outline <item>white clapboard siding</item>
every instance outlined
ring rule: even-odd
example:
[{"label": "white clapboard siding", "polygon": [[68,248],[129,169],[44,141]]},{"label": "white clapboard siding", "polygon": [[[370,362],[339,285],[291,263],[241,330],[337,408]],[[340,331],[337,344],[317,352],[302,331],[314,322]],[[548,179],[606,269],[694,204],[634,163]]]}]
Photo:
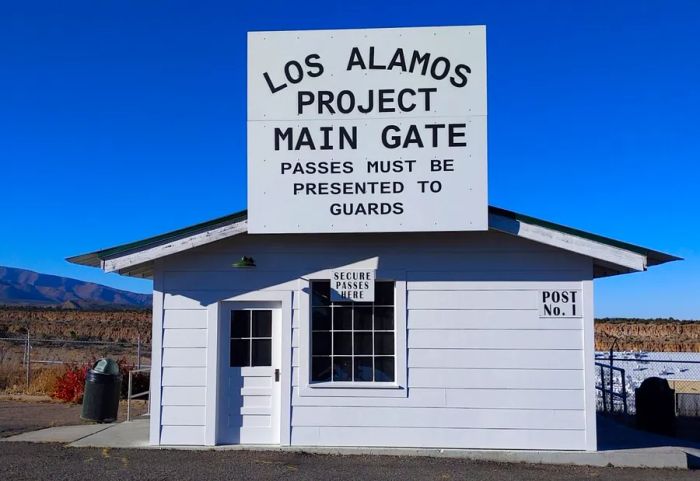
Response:
[{"label": "white clapboard siding", "polygon": [[504,290],[500,291],[486,290],[471,290],[469,291],[408,291],[408,297],[407,306],[409,310],[416,309],[484,309],[500,310],[509,309],[538,309],[538,292],[534,290]]},{"label": "white clapboard siding", "polygon": [[378,406],[401,407],[442,407],[446,406],[444,389],[435,389],[431,388],[427,389],[415,388],[410,390],[407,397],[373,397],[351,396],[324,396],[320,397],[304,396],[300,396],[300,392],[298,387],[294,387],[292,391],[292,402],[294,406],[329,406],[344,407],[363,406],[367,407]]},{"label": "white clapboard siding", "polygon": [[182,310],[168,310],[164,311],[163,329],[205,329],[207,326],[207,311],[202,309],[184,309]]},{"label": "white clapboard siding", "polygon": [[[485,290],[494,291],[514,290],[519,291],[524,290],[537,291],[541,289],[581,289],[581,282],[554,282],[526,280],[512,281],[514,280],[501,280],[508,277],[506,272],[499,272],[489,271],[494,274],[495,280],[463,280],[466,275],[477,276],[481,276],[486,273],[480,272],[469,272],[471,273],[458,272],[442,273],[447,275],[456,277],[456,280],[449,280],[442,276],[438,280],[412,281],[407,282],[407,291],[470,291],[477,290],[481,291]],[[526,271],[529,275],[532,271]]]},{"label": "white clapboard siding", "polygon": [[429,310],[412,310],[407,312],[408,329],[461,329],[465,330],[476,329],[500,330],[505,329],[532,329],[539,330],[546,329],[550,330],[559,329],[583,329],[583,322],[582,318],[540,318],[538,310],[442,310],[438,308]]},{"label": "white clapboard siding", "polygon": [[201,445],[205,444],[205,430],[204,426],[168,426],[164,425],[161,429],[161,433],[160,440],[162,445]]},{"label": "white clapboard siding", "polygon": [[169,406],[162,406],[161,413],[161,419],[162,425],[180,425],[203,426],[205,423],[205,406]]},{"label": "white clapboard siding", "polygon": [[206,356],[207,352],[206,348],[179,348],[172,347],[163,349],[162,366],[165,367],[206,367]]},{"label": "white clapboard siding", "polygon": [[579,389],[525,389],[521,390],[515,389],[445,389],[445,401],[447,406],[453,407],[476,408],[509,409],[536,409],[581,410],[585,409],[584,391]]},{"label": "white clapboard siding", "polygon": [[528,410],[516,409],[412,408],[401,410],[389,407],[340,408],[334,407],[294,407],[292,413],[292,426],[380,427],[465,428],[506,429],[546,429],[559,430],[584,429],[584,410]]},{"label": "white clapboard siding", "polygon": [[171,386],[162,388],[161,402],[163,406],[205,406],[206,387],[198,386],[193,387],[187,386]]},{"label": "white clapboard siding", "polygon": [[424,368],[409,368],[408,381],[409,388],[416,387],[502,389],[583,389],[583,370],[561,370],[557,369],[543,370],[521,369],[446,369]]},{"label": "white clapboard siding", "polygon": [[293,427],[291,435],[292,444],[301,445],[401,447],[481,449],[531,449],[535,446],[539,449],[568,450],[581,450],[585,445],[585,430],[563,430],[469,429],[433,428],[341,427]]},{"label": "white clapboard siding", "polygon": [[207,346],[207,329],[165,329],[163,333],[163,348],[175,347],[204,348]]},{"label": "white clapboard siding", "polygon": [[581,330],[517,330],[458,330],[450,331],[448,335],[444,330],[408,330],[408,348],[457,349],[571,349],[579,350],[583,348],[583,335]]},{"label": "white clapboard siding", "polygon": [[[184,291],[176,293],[177,294],[165,291],[163,301],[165,310],[176,310],[180,309],[185,310],[195,310],[199,309],[206,310],[206,305],[208,305],[204,300],[208,300],[217,295],[216,293],[210,293],[206,291]],[[227,297],[227,292],[222,292],[218,296],[219,300]]]},{"label": "white clapboard siding", "polygon": [[399,408],[416,407],[437,408],[448,407],[471,408],[510,409],[541,409],[580,410],[584,409],[584,394],[582,390],[574,389],[565,390],[560,389],[458,389],[424,388],[410,388],[407,398],[381,398],[340,396],[336,397],[319,397],[299,396],[299,388],[293,388],[293,406],[325,407],[329,406],[338,407],[390,407]]},{"label": "white clapboard siding", "polygon": [[206,368],[194,367],[164,367],[162,370],[162,386],[206,386]]},{"label": "white clapboard siding", "polygon": [[248,286],[254,290],[294,290],[298,288],[298,273],[293,271],[272,271],[257,268],[253,270],[202,271],[169,271],[164,273],[164,287],[167,292],[174,293],[191,290],[195,285],[197,289],[207,290],[225,291],[234,286],[240,289],[244,286]]},{"label": "white clapboard siding", "polygon": [[522,350],[510,349],[506,350],[500,349],[489,350],[477,349],[410,349],[408,356],[408,368],[416,367],[423,368],[440,368],[448,366],[452,368],[478,368],[535,369],[551,369],[554,365],[559,369],[583,369],[583,351],[571,350]]}]

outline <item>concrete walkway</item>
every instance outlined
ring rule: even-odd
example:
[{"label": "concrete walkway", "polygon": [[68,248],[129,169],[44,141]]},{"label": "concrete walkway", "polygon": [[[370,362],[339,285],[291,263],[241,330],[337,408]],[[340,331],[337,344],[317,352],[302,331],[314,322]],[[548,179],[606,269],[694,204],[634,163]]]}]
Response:
[{"label": "concrete walkway", "polygon": [[54,442],[65,443],[72,447],[173,449],[200,450],[258,450],[288,452],[301,452],[321,454],[338,454],[447,457],[486,461],[597,466],[667,468],[685,469],[699,467],[696,463],[700,458],[700,446],[635,430],[606,418],[599,418],[599,452],[547,451],[521,451],[442,449],[370,448],[283,446],[149,446],[148,441],[149,422],[147,418],[140,418],[134,421],[107,425],[85,425],[50,428],[6,438],[4,442],[20,441],[31,442]]}]

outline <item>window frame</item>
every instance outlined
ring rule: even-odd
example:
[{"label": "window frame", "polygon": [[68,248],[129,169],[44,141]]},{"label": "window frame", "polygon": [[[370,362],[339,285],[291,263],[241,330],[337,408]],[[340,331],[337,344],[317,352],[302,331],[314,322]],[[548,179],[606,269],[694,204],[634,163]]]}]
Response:
[{"label": "window frame", "polygon": [[378,271],[376,281],[393,281],[395,285],[394,314],[395,372],[394,382],[372,381],[337,381],[311,382],[311,306],[311,281],[328,281],[330,277],[330,270],[318,272],[308,278],[300,280],[299,319],[299,396],[318,396],[383,397],[407,397],[407,351],[406,338],[407,331],[406,288],[405,271]]}]

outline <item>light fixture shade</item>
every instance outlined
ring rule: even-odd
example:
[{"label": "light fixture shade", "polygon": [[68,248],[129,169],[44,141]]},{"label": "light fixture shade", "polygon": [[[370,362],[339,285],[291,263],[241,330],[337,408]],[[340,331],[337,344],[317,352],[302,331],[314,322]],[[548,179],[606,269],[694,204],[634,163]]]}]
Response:
[{"label": "light fixture shade", "polygon": [[249,268],[256,267],[255,261],[252,257],[244,256],[238,261],[231,265],[235,268]]}]

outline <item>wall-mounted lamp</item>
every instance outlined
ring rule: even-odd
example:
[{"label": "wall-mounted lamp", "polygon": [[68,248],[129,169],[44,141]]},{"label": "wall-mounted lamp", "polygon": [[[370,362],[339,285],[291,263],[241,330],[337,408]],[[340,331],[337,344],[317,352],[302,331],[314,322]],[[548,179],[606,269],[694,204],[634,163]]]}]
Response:
[{"label": "wall-mounted lamp", "polygon": [[244,256],[243,256],[240,260],[232,264],[232,267],[237,268],[249,268],[256,267],[255,261],[252,257]]}]

